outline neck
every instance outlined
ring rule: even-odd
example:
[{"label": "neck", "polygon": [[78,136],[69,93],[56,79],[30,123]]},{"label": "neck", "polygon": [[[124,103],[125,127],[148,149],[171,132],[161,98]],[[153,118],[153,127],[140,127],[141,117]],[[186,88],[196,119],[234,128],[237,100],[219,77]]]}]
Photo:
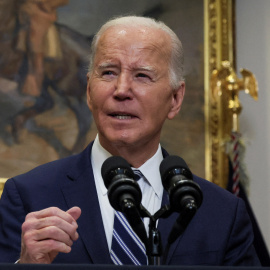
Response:
[{"label": "neck", "polygon": [[119,143],[111,144],[106,144],[99,139],[101,146],[111,154],[115,156],[120,156],[127,160],[127,161],[131,166],[135,168],[139,168],[141,166],[149,159],[155,154],[158,149],[159,145],[159,142],[155,143],[156,144],[152,143],[152,145],[142,145],[138,147],[137,145],[127,145]]}]

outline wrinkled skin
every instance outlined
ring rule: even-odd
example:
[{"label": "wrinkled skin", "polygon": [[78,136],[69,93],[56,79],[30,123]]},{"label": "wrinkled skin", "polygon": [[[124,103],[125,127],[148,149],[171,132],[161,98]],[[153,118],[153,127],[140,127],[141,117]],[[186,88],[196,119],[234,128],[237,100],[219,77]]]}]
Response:
[{"label": "wrinkled skin", "polygon": [[139,167],[156,152],[160,139],[161,129],[166,119],[173,119],[180,109],[184,94],[185,86],[184,82],[180,82],[178,89],[171,89],[169,77],[169,66],[171,54],[170,41],[168,34],[160,30],[152,29],[144,27],[133,27],[115,26],[108,29],[100,38],[95,58],[93,71],[88,74],[88,85],[87,90],[88,100],[88,104],[92,112],[98,129],[100,142],[103,147],[113,155],[120,155],[128,160],[134,167]]}]

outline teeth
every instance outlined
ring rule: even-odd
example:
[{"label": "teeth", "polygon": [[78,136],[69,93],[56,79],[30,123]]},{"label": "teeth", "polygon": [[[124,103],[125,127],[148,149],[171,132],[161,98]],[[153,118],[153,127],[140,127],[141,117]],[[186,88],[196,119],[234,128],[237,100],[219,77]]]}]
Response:
[{"label": "teeth", "polygon": [[129,114],[123,114],[119,113],[121,114],[111,114],[111,116],[116,118],[120,120],[130,119],[134,117],[133,116]]},{"label": "teeth", "polygon": [[115,115],[116,118],[121,120],[126,119],[131,119],[131,116],[127,115]]}]

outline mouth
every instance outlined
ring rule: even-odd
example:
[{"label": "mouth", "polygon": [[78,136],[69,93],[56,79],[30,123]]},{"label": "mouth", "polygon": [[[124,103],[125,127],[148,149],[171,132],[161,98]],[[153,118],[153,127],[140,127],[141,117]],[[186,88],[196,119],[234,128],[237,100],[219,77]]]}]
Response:
[{"label": "mouth", "polygon": [[121,120],[129,119],[133,118],[131,116],[127,115],[115,115],[114,117]]},{"label": "mouth", "polygon": [[110,114],[111,117],[116,118],[120,120],[123,120],[135,118],[135,116],[130,114],[124,113],[114,113]]}]

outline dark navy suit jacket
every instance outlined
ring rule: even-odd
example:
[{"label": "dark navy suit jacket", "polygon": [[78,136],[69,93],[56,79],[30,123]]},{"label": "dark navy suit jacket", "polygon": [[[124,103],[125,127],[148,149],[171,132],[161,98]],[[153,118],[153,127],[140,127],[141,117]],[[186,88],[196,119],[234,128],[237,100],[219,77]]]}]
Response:
[{"label": "dark navy suit jacket", "polygon": [[[19,258],[21,243],[21,226],[29,212],[37,211],[48,207],[55,206],[65,211],[74,206],[81,207],[82,213],[78,221],[79,240],[75,241],[69,254],[60,253],[53,263],[112,264],[110,257],[105,234],[95,185],[90,157],[92,145],[91,143],[82,153],[40,166],[25,174],[9,179],[6,183],[0,202],[0,263],[8,262],[13,263]],[[244,202],[216,185],[200,178],[194,176],[194,181],[200,185],[204,196],[203,203],[185,231],[171,246],[168,256],[167,264],[175,265],[260,265],[253,247],[253,233],[249,218],[245,209]],[[172,226],[179,214],[175,213],[168,218],[159,220],[158,228],[161,234],[163,246],[165,246]],[[169,204],[168,195],[164,191],[163,204]]]}]

